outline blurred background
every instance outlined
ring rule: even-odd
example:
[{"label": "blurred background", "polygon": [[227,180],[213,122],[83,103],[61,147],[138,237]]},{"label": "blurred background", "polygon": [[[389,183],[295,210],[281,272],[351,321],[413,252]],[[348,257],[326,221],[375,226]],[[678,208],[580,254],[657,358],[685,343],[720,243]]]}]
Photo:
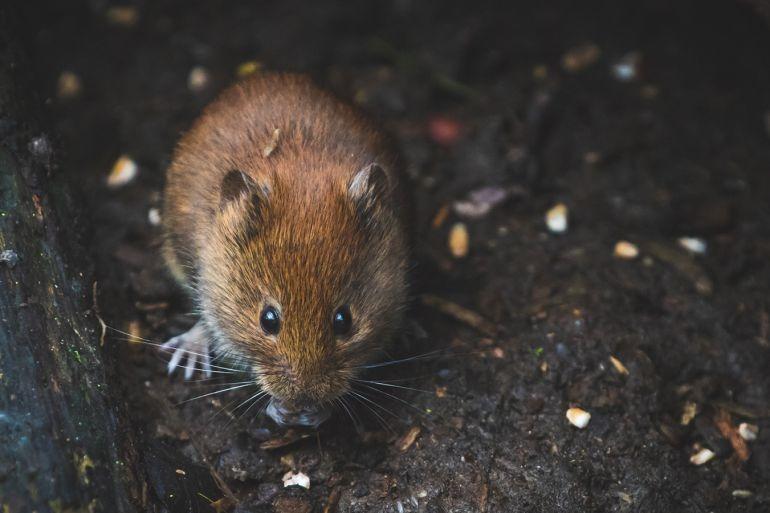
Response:
[{"label": "blurred background", "polygon": [[[767,511],[770,506],[770,105],[770,20],[764,3],[732,0],[619,2],[517,1],[153,1],[124,3],[19,1],[23,30],[50,120],[58,173],[73,185],[88,229],[83,244],[94,261],[100,312],[107,324],[126,333],[108,332],[104,348],[110,383],[125,402],[129,426],[142,434],[137,457],[148,470],[147,486],[136,500],[146,511],[335,512]],[[255,412],[231,411],[243,397],[236,392],[179,403],[212,390],[211,383],[186,383],[166,376],[163,356],[139,339],[160,342],[195,323],[188,303],[165,275],[158,253],[163,176],[176,140],[209,101],[239,77],[272,71],[301,71],[374,117],[396,139],[414,192],[416,241],[413,317],[427,334],[393,350],[404,357],[439,351],[375,376],[402,385],[371,396],[377,406],[359,405],[355,421],[342,413],[316,433],[280,430]],[[580,430],[564,416],[571,407],[591,413],[590,422]],[[283,486],[286,471],[309,476],[309,489]]]}]

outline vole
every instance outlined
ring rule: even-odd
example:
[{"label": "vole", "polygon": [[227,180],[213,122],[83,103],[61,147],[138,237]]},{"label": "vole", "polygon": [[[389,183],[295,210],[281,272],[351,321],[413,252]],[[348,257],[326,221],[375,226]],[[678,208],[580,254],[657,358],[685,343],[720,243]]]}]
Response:
[{"label": "vole", "polygon": [[186,356],[186,378],[198,364],[210,376],[210,352],[230,358],[252,375],[255,383],[271,396],[267,412],[279,424],[318,425],[328,417],[332,403],[350,390],[351,380],[401,328],[406,304],[408,255],[401,174],[385,137],[363,115],[298,74],[261,74],[234,84],[209,105],[176,147],[164,191],[164,257],[171,273],[189,292],[201,317],[189,332],[170,339],[164,346],[174,352],[168,366],[171,373]]}]

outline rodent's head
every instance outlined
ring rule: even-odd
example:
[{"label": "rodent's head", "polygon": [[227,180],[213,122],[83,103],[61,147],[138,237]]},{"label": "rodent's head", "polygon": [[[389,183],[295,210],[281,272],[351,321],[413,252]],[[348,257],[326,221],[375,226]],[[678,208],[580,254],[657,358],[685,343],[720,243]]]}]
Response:
[{"label": "rodent's head", "polygon": [[319,425],[326,418],[331,405],[350,389],[351,381],[400,324],[406,297],[406,273],[407,259],[403,229],[398,219],[388,175],[378,164],[367,164],[360,169],[324,174],[348,178],[320,183],[309,178],[273,174],[273,178],[262,181],[234,168],[222,179],[219,209],[201,257],[199,292],[204,318],[223,349],[252,372],[258,384],[271,396],[268,413],[281,424]]}]

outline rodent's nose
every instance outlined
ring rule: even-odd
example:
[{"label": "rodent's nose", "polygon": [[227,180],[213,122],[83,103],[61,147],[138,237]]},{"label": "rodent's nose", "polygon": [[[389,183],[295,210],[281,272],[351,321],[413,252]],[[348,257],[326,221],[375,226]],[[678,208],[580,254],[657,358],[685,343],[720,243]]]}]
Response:
[{"label": "rodent's nose", "polygon": [[306,406],[299,408],[290,408],[281,401],[273,397],[270,401],[266,410],[268,415],[277,423],[281,425],[291,425],[317,427],[330,417],[330,412],[328,408],[313,406]]}]

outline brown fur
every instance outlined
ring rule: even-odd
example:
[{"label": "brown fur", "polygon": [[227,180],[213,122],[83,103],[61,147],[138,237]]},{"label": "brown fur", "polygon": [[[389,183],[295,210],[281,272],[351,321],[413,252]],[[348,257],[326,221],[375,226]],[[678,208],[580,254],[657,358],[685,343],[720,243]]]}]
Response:
[{"label": "brown fur", "polygon": [[[173,274],[190,289],[219,352],[226,351],[247,364],[265,390],[286,403],[298,406],[328,402],[347,391],[350,379],[399,328],[406,297],[406,244],[399,203],[399,177],[395,162],[378,132],[352,109],[314,86],[308,79],[293,75],[264,75],[239,82],[208,107],[179,144],[167,175],[164,223],[166,238],[164,255]],[[361,191],[350,186],[356,173],[373,162],[382,166],[387,176],[386,191]],[[222,203],[222,180],[235,168],[251,180],[247,193]],[[265,304],[275,305],[281,313],[283,327],[277,336],[264,335],[258,318]],[[354,326],[348,337],[335,337],[332,328],[332,313],[344,303],[350,306]],[[271,144],[275,128],[281,131],[275,149],[266,158],[262,151]]]}]

